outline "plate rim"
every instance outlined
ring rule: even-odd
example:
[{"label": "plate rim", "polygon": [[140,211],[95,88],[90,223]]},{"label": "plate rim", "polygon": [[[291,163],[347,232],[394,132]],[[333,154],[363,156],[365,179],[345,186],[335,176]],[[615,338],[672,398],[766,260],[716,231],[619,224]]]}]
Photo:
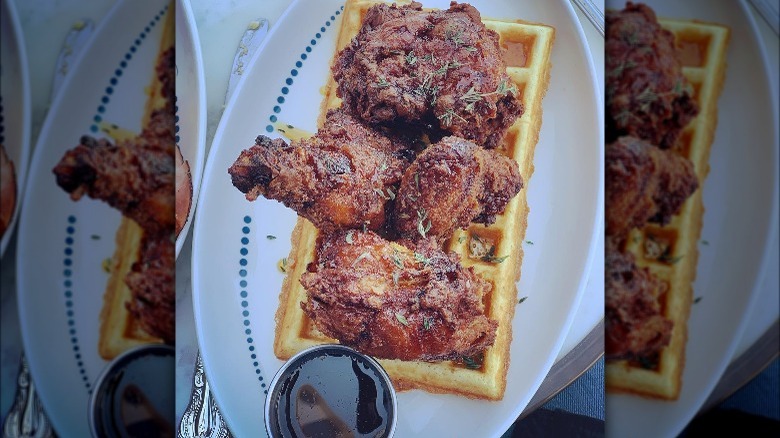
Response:
[{"label": "plate rim", "polygon": [[26,44],[21,24],[15,4],[11,1],[3,1],[2,5],[7,19],[11,25],[11,32],[14,36],[13,40],[18,57],[19,71],[21,78],[21,94],[22,98],[21,107],[22,118],[20,154],[18,162],[14,166],[16,177],[16,203],[12,217],[7,228],[0,241],[0,259],[3,256],[12,238],[16,233],[16,225],[20,216],[25,195],[27,175],[31,161],[31,128],[32,118],[30,78]]},{"label": "plate rim", "polygon": [[[205,73],[203,61],[202,49],[193,10],[189,1],[183,0],[176,0],[176,14],[178,22],[179,10],[183,12],[184,20],[187,24],[187,32],[192,43],[192,51],[195,56],[194,63],[196,73],[197,93],[196,101],[198,108],[197,139],[198,143],[196,153],[194,167],[191,162],[190,170],[192,187],[191,205],[184,226],[176,238],[175,256],[177,260],[186,241],[193,223],[198,202],[201,184],[207,158],[206,149],[206,131],[207,119]],[[176,42],[177,46],[180,39],[177,36]],[[176,34],[180,34],[177,29]]]},{"label": "plate rim", "polygon": [[[50,364],[49,356],[41,352],[27,327],[32,325],[36,316],[28,297],[27,277],[24,272],[29,269],[29,256],[22,256],[18,249],[15,269],[17,297],[17,307],[23,350],[27,358],[30,374],[37,386],[36,391],[47,416],[58,433],[70,431],[65,426],[73,426],[74,422],[63,417],[60,409],[51,409],[60,405],[62,395],[54,393],[47,394],[46,386],[40,386],[40,382],[48,380],[40,378],[49,374]],[[55,122],[56,116],[64,106],[68,88],[72,88],[72,83],[79,80],[78,75],[73,73],[89,65],[88,55],[105,40],[99,37],[110,32],[110,27],[120,18],[120,12],[135,5],[130,0],[118,0],[107,11],[96,27],[92,35],[74,57],[70,73],[64,77],[61,87],[61,91],[56,94],[50,104],[46,115],[39,131],[29,168],[35,170],[44,168],[42,162],[46,157],[45,143],[51,138],[50,132]],[[20,220],[17,246],[22,249],[31,247],[27,241],[33,233],[27,229],[32,226],[29,220]],[[27,189],[21,207],[20,218],[31,216],[35,203],[28,199],[32,193]],[[145,4],[144,9],[157,10],[163,8],[171,12],[168,0],[156,0],[156,2]],[[85,415],[84,424],[89,428]],[[28,180],[32,179],[32,171],[28,176]],[[85,404],[83,413],[87,413]],[[38,360],[43,358],[48,360]]]}]

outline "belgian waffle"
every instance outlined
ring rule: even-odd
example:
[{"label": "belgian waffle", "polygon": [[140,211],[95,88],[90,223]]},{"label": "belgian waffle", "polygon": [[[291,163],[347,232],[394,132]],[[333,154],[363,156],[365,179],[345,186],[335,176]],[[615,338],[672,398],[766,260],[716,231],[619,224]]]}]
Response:
[{"label": "belgian waffle", "polygon": [[[137,320],[127,309],[125,303],[133,301],[132,294],[124,279],[139,258],[144,231],[135,221],[123,216],[115,238],[115,250],[108,268],[110,275],[104,295],[103,305],[100,316],[98,351],[102,358],[110,360],[128,349],[141,345],[153,343],[163,343],[162,339],[152,336],[144,331]],[[147,89],[148,97],[142,124],[147,125],[153,111],[165,105],[161,84],[155,72],[152,81]],[[169,6],[163,31],[158,58],[174,44],[173,8]],[[131,133],[120,129],[108,132],[116,140],[121,140],[123,136],[135,136]]]},{"label": "belgian waffle", "polygon": [[[698,255],[697,246],[700,234],[703,213],[702,192],[700,188],[686,201],[678,214],[664,227],[649,223],[644,228],[633,230],[626,241],[626,250],[634,255],[638,266],[648,268],[652,274],[664,281],[667,287],[662,299],[664,314],[674,325],[669,345],[662,350],[656,368],[648,369],[627,361],[610,361],[606,367],[607,390],[636,393],[641,395],[673,400],[679,396],[682,372],[684,368],[687,337],[687,322],[692,302],[692,284],[695,278]],[[692,161],[701,186],[709,171],[709,154],[717,123],[717,101],[723,85],[726,66],[725,58],[730,32],[726,26],[696,21],[658,19],[661,26],[674,34],[676,44],[682,53],[683,73],[693,87],[700,111],[684,130],[679,141],[679,152]]]},{"label": "belgian waffle", "polygon": [[[472,266],[483,278],[493,283],[493,290],[486,299],[486,315],[499,322],[495,344],[487,350],[482,358],[432,363],[394,360],[380,360],[398,390],[419,389],[437,393],[454,393],[473,398],[500,400],[504,395],[512,334],[511,325],[517,302],[516,283],[519,279],[523,252],[521,244],[527,225],[528,208],[525,190],[521,190],[494,224],[487,226],[473,224],[468,230],[458,230],[445,245],[445,249],[457,252],[464,267]],[[500,44],[507,53],[507,73],[517,86],[517,96],[525,106],[525,112],[510,128],[502,146],[498,150],[517,161],[526,186],[533,172],[533,157],[542,121],[542,100],[549,84],[551,50],[555,34],[554,28],[546,25],[521,21],[503,21],[483,18],[484,25],[500,34]],[[336,342],[320,333],[302,311],[300,304],[308,296],[298,280],[313,259],[318,230],[308,221],[300,217],[293,232],[291,253],[287,260],[288,267],[276,316],[275,355],[281,359],[287,359],[302,349],[318,344]],[[344,48],[359,31],[365,11],[377,1],[347,1],[337,42],[337,53]],[[327,82],[319,121],[321,125],[327,110],[341,106],[341,100],[336,95],[336,84],[331,74]]]}]

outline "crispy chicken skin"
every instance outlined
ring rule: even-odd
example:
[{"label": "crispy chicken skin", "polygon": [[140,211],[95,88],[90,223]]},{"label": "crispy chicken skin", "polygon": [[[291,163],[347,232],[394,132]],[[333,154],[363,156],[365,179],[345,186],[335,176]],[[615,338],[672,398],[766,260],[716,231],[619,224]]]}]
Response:
[{"label": "crispy chicken skin", "polygon": [[254,200],[260,195],[280,201],[324,231],[346,228],[359,228],[365,225],[368,229],[379,230],[386,222],[385,204],[388,199],[395,197],[395,191],[403,172],[413,156],[414,143],[399,136],[387,134],[363,124],[340,110],[332,110],[328,114],[322,129],[313,137],[287,144],[282,140],[259,136],[254,146],[243,151],[229,170],[233,185],[246,195],[247,200]]},{"label": "crispy chicken skin", "polygon": [[165,101],[164,107],[154,110],[139,136],[116,143],[83,135],[79,145],[67,151],[53,170],[58,185],[76,201],[85,195],[104,201],[140,225],[144,232],[141,244],[139,259],[124,279],[133,296],[133,301],[125,304],[148,333],[170,343],[175,341],[175,292],[174,281],[175,255],[174,240],[176,223],[174,201],[175,164],[174,151],[175,146],[174,95],[175,55],[172,47],[162,54],[156,69],[157,78],[162,84],[161,94]]},{"label": "crispy chicken skin", "polygon": [[67,152],[54,169],[57,184],[70,195],[75,202],[85,195],[104,201],[138,223],[146,231],[152,234],[162,234],[173,231],[175,226],[174,203],[174,112],[162,109],[154,112],[149,123],[140,136],[114,144],[108,140],[82,136],[79,145]]},{"label": "crispy chicken skin", "polygon": [[126,303],[127,309],[132,313],[146,332],[162,338],[165,343],[171,344],[175,343],[175,292],[174,288],[175,274],[175,246],[170,238],[150,238],[145,235],[141,248],[141,254],[138,261],[133,264],[130,272],[126,275],[125,282],[133,293],[134,301]]},{"label": "crispy chicken skin", "polygon": [[669,344],[673,326],[672,322],[663,316],[659,296],[666,291],[666,284],[653,275],[648,269],[636,266],[633,255],[618,250],[619,244],[613,239],[607,239],[605,279],[605,353],[607,359],[634,359],[646,361],[658,355],[660,349]]},{"label": "crispy chicken skin", "polygon": [[444,253],[430,241],[420,242],[414,250],[389,242],[371,231],[343,230],[322,236],[318,244],[316,261],[310,264],[300,280],[308,294],[308,300],[300,304],[319,330],[347,345],[378,358],[433,361],[472,356],[492,345],[495,339],[497,322],[486,317],[482,298],[491,291],[490,283],[482,279],[470,268],[462,267],[454,253]]},{"label": "crispy chicken skin", "polygon": [[409,124],[426,129],[435,136],[451,134],[469,139],[482,146],[492,148],[499,145],[509,127],[523,112],[523,106],[515,96],[517,90],[508,76],[496,33],[483,25],[478,11],[470,5],[452,3],[449,10],[423,11],[420,2],[402,6],[382,4],[371,7],[367,12],[358,35],[338,56],[332,67],[338,94],[344,101],[344,105],[358,118],[374,124]]},{"label": "crispy chicken skin", "polygon": [[487,224],[494,223],[496,215],[503,212],[507,204],[519,191],[523,185],[518,165],[515,161],[492,150],[486,150],[467,140],[450,136],[431,146],[421,153],[405,172],[400,185],[394,211],[394,227],[403,239],[419,239],[434,235],[439,241],[450,237],[456,229],[467,227],[472,221]]},{"label": "crispy chicken skin", "polygon": [[633,228],[642,226],[648,221],[665,224],[678,212],[684,202],[698,188],[698,180],[691,162],[674,152],[660,149],[648,143],[632,137],[621,137],[616,141],[607,145],[605,151],[606,168],[605,173],[606,207],[606,235],[624,236]]},{"label": "crispy chicken skin", "polygon": [[674,147],[682,130],[698,113],[698,106],[693,96],[693,88],[682,73],[681,64],[677,57],[673,34],[660,27],[652,9],[642,4],[633,4],[629,2],[623,11],[608,11],[606,15],[606,43],[605,48],[606,70],[606,141],[611,142],[620,136],[629,135],[641,138],[664,149]]}]

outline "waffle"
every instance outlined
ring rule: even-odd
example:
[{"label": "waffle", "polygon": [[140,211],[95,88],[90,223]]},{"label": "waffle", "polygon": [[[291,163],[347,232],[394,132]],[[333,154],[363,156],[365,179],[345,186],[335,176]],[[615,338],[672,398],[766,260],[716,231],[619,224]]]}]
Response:
[{"label": "waffle", "polygon": [[[701,187],[683,205],[680,212],[665,226],[647,224],[644,228],[633,230],[626,242],[626,250],[634,254],[638,267],[645,267],[668,285],[662,300],[665,315],[674,325],[669,345],[661,351],[658,364],[654,369],[647,369],[627,361],[610,361],[606,367],[607,390],[615,392],[629,392],[662,399],[674,400],[678,398],[681,387],[681,376],[684,368],[687,337],[687,322],[692,302],[692,284],[695,278],[698,255],[697,245],[701,231],[703,213],[702,192]],[[701,111],[684,130],[679,141],[680,152],[692,161],[701,186],[709,171],[709,154],[717,122],[717,100],[723,85],[726,66],[725,60],[730,31],[722,25],[692,21],[658,19],[661,26],[674,34],[677,46],[687,55],[682,57],[684,74],[693,87]]]},{"label": "waffle", "polygon": [[[494,224],[488,226],[472,224],[468,230],[458,230],[445,245],[445,249],[457,252],[464,267],[470,267],[493,284],[493,290],[486,299],[486,315],[499,322],[495,344],[484,352],[484,357],[473,360],[430,363],[414,361],[380,360],[397,390],[422,389],[430,392],[459,394],[472,398],[499,400],[503,398],[509,361],[509,348],[512,337],[512,322],[517,302],[517,289],[523,252],[521,244],[527,225],[528,208],[525,190],[521,190]],[[542,120],[542,99],[549,83],[550,57],[555,31],[551,26],[519,21],[502,21],[482,18],[485,25],[499,34],[501,46],[516,55],[507,57],[508,73],[517,86],[519,98],[525,106],[525,112],[510,128],[504,142],[498,150],[517,161],[526,186],[533,172],[533,156]],[[274,352],[279,359],[286,359],[303,349],[317,344],[338,342],[320,334],[299,306],[308,296],[298,280],[313,259],[318,230],[308,221],[300,217],[292,234],[292,247],[276,317]],[[347,1],[337,42],[337,53],[347,45],[360,28],[364,14],[375,1]],[[321,126],[327,109],[339,107],[342,101],[336,96],[336,84],[331,75],[327,82],[319,121]]]},{"label": "waffle", "polygon": [[[139,259],[144,231],[136,222],[123,216],[115,238],[115,251],[108,266],[109,278],[103,298],[103,305],[100,316],[98,351],[103,359],[110,360],[128,349],[141,345],[153,343],[163,343],[163,340],[146,333],[135,318],[128,310],[125,304],[132,301],[132,293],[124,280],[135,262]],[[143,124],[147,124],[153,111],[166,105],[161,91],[162,86],[155,71],[151,84],[146,90],[149,97],[146,103]],[[160,45],[159,56],[174,44],[173,8],[169,6]],[[133,133],[120,129],[106,129],[107,134],[116,140],[122,140],[124,136],[135,137]]]}]

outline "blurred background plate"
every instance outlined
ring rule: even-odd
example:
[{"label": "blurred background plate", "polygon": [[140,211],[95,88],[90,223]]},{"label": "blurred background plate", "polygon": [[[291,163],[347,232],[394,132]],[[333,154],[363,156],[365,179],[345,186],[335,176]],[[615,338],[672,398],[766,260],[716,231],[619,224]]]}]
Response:
[{"label": "blurred background plate", "polygon": [[103,267],[104,261],[113,255],[115,234],[120,221],[120,214],[105,203],[87,198],[74,202],[56,184],[52,169],[67,150],[77,145],[81,136],[86,134],[102,137],[98,124],[104,121],[139,133],[147,97],[145,89],[151,82],[160,46],[160,39],[167,1],[142,2],[121,1],[102,19],[91,40],[76,59],[49,111],[36,144],[26,193],[21,213],[17,257],[18,304],[24,350],[44,408],[58,433],[67,436],[89,436],[87,417],[88,400],[94,382],[106,363],[97,352],[99,317],[108,274]]},{"label": "blurred background plate", "polygon": [[4,254],[14,230],[14,226],[19,215],[20,205],[23,198],[30,152],[30,132],[31,120],[30,83],[24,38],[16,9],[12,2],[3,0],[0,5],[0,141],[14,166],[16,187],[16,200],[13,215],[8,227],[0,240],[0,257]]},{"label": "blurred background plate", "polygon": [[[699,257],[696,279],[693,285],[693,297],[702,299],[692,306],[689,322],[685,369],[682,378],[682,389],[679,399],[672,402],[652,400],[629,395],[607,394],[607,433],[616,436],[673,436],[680,432],[703,405],[733,357],[744,330],[750,323],[753,308],[760,295],[760,281],[770,268],[770,252],[777,233],[778,171],[777,90],[770,85],[766,57],[753,16],[748,13],[746,2],[678,1],[647,1],[659,17],[703,20],[728,25],[731,31],[724,88],[718,103],[718,122],[710,158],[710,172],[703,185],[704,214]],[[608,1],[607,9],[623,9],[624,2]]]},{"label": "blurred background plate", "polygon": [[188,234],[197,203],[201,179],[205,160],[206,128],[206,94],[203,62],[200,43],[191,7],[188,0],[176,0],[176,98],[177,142],[184,158],[189,163],[192,185],[192,200],[187,220],[176,240],[176,256],[178,256]]}]

